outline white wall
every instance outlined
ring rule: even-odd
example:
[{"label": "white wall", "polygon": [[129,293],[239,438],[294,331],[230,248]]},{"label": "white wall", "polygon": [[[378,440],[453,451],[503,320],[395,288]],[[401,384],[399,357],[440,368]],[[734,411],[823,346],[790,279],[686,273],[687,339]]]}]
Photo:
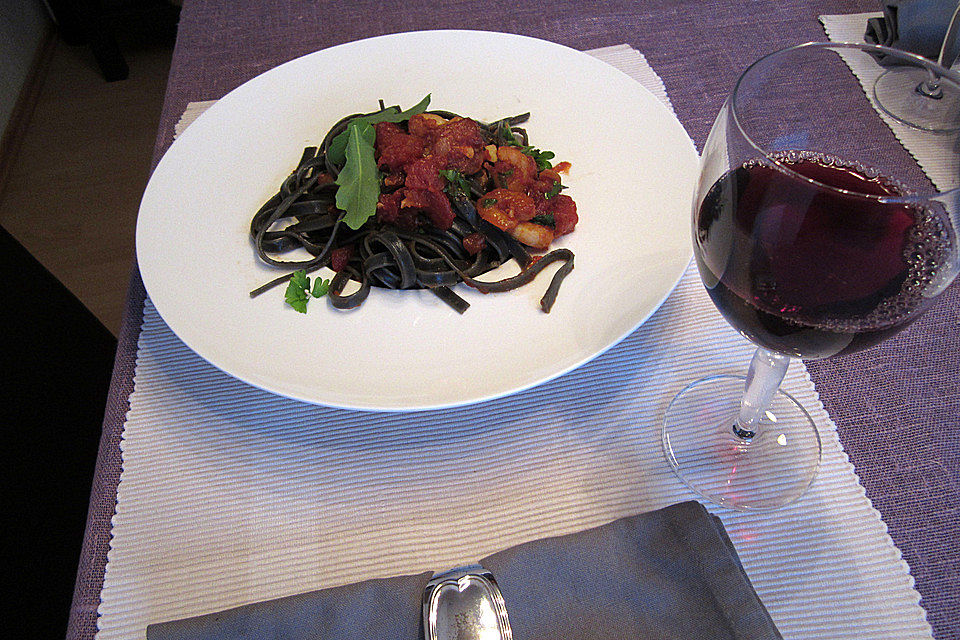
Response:
[{"label": "white wall", "polygon": [[49,22],[48,14],[42,0],[0,0],[0,133],[6,130],[9,119]]}]

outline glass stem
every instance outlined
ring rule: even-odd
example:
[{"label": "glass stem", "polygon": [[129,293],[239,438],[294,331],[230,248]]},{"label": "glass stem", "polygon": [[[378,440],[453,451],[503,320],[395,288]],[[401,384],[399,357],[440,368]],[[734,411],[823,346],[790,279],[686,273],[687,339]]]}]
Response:
[{"label": "glass stem", "polygon": [[[954,41],[960,28],[960,21],[957,20],[960,15],[960,3],[953,13],[943,40],[937,61],[938,65],[946,68],[950,68],[955,60],[946,58],[947,53],[952,50]],[[944,96],[940,85],[940,77],[930,70],[928,79],[916,88],[917,92],[929,98],[940,99]]]},{"label": "glass stem", "polygon": [[758,347],[751,361],[746,379],[745,390],[737,420],[733,427],[734,432],[740,439],[749,440],[758,434],[761,420],[784,377],[790,362],[790,357]]}]

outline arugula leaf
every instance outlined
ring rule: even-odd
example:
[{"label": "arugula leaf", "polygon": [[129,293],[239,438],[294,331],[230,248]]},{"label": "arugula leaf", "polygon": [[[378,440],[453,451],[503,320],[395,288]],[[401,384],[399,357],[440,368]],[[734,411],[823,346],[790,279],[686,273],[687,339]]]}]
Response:
[{"label": "arugula leaf", "polygon": [[411,117],[425,112],[431,100],[431,94],[427,94],[421,101],[409,109],[398,112],[392,110],[397,108],[395,107],[367,117],[368,122],[372,124],[379,122],[389,122],[398,123],[407,120]]},{"label": "arugula leaf", "polygon": [[353,230],[359,229],[376,211],[376,205],[380,194],[378,172],[374,156],[375,131],[371,124],[351,122],[348,128],[348,142],[345,150],[346,162],[336,181],[338,188],[336,196],[336,206],[347,213],[342,220]]},{"label": "arugula leaf", "polygon": [[[381,122],[389,122],[398,123],[407,120],[414,115],[423,113],[429,105],[432,94],[428,94],[416,105],[404,111],[400,111],[398,107],[390,107],[382,111],[366,116],[360,116],[351,120],[349,124],[368,124],[372,125]],[[334,165],[339,165],[345,162],[345,150],[347,146],[349,137],[349,125],[346,130],[334,137],[327,151],[327,157]]]},{"label": "arugula leaf", "polygon": [[306,291],[309,287],[310,278],[306,276],[305,270],[300,270],[293,273],[289,283],[285,292],[285,302],[301,313],[306,313],[306,307],[308,300]]},{"label": "arugula leaf", "polygon": [[315,281],[311,294],[315,298],[320,298],[328,293],[331,281],[330,279],[323,279],[318,276]]}]

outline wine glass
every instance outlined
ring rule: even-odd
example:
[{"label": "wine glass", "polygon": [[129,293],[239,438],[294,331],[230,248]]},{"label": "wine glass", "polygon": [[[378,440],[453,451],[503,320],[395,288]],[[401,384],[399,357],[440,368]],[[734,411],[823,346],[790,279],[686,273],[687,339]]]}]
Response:
[{"label": "wine glass", "polygon": [[[741,510],[768,510],[796,501],[811,484],[819,467],[821,446],[817,428],[806,410],[779,387],[792,358],[819,359],[854,352],[874,345],[899,331],[919,316],[954,279],[958,269],[957,235],[960,188],[940,191],[933,186],[870,105],[864,89],[842,58],[863,52],[918,57],[875,45],[807,43],[764,56],[744,71],[718,115],[703,149],[699,183],[693,206],[694,251],[702,281],[724,319],[758,347],[745,376],[713,375],[690,384],[673,399],[665,414],[661,432],[665,454],[682,481],[709,500]],[[954,89],[960,87],[960,76],[927,60],[921,62]]]},{"label": "wine glass", "polygon": [[[939,73],[925,65],[910,62],[890,68],[878,77],[873,88],[874,97],[879,107],[886,113],[897,120],[914,128],[937,132],[946,132],[960,129],[960,90],[950,83],[941,83]],[[954,43],[960,24],[960,2],[953,13],[940,48],[937,64],[942,67],[951,67],[953,60],[944,59]]]}]

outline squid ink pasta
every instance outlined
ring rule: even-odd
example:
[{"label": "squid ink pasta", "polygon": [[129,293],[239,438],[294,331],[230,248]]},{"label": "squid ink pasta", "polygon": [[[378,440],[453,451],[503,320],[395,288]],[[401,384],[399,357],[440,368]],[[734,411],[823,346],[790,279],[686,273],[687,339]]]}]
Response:
[{"label": "squid ink pasta", "polygon": [[[406,112],[394,106],[344,117],[329,130],[318,147],[306,147],[298,165],[250,221],[250,236],[258,258],[288,272],[251,292],[251,298],[291,280],[291,271],[313,272],[327,266],[335,272],[325,296],[339,310],[360,307],[374,288],[427,289],[462,314],[470,305],[451,288],[462,282],[484,293],[506,292],[528,284],[548,265],[562,261],[539,304],[544,312],[550,312],[562,281],[574,267],[574,254],[567,248],[548,249],[554,239],[573,230],[578,220],[574,200],[562,193],[561,174],[570,164],[552,165],[553,154],[532,147],[523,125],[530,117],[529,112],[487,124],[446,111],[425,110],[430,97]],[[477,278],[512,259],[522,268],[518,275],[493,282]],[[296,249],[306,250],[310,258],[293,260],[281,257]]]}]

